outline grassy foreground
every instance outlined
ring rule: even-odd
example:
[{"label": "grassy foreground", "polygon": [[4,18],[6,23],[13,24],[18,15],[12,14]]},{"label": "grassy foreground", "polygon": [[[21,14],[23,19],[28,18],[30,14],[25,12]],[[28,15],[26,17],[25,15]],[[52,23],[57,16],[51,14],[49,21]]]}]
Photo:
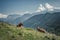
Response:
[{"label": "grassy foreground", "polygon": [[0,40],[60,40],[60,36],[57,36],[53,34],[46,33],[42,33],[37,31],[30,28],[19,28],[13,25],[8,24],[6,23],[0,22]]}]

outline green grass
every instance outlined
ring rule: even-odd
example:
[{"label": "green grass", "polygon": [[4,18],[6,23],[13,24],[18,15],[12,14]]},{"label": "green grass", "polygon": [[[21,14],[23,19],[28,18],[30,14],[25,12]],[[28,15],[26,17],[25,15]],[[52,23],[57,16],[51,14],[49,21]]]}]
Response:
[{"label": "green grass", "polygon": [[57,36],[53,34],[45,33],[38,32],[37,30],[34,30],[30,28],[19,28],[14,25],[6,24],[8,23],[2,23],[1,21],[0,26],[0,40],[51,40],[55,39],[56,40],[60,40],[60,36]]}]

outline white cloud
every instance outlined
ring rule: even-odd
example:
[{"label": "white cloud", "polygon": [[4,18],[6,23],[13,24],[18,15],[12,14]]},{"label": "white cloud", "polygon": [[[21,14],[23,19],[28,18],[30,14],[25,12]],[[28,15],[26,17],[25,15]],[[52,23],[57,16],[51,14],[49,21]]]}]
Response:
[{"label": "white cloud", "polygon": [[21,16],[22,15],[30,13],[29,14],[31,13],[29,11],[24,11],[26,12],[22,12]]},{"label": "white cloud", "polygon": [[40,12],[42,11],[38,9],[37,11],[36,9],[36,12]]},{"label": "white cloud", "polygon": [[29,11],[26,11],[22,12],[16,12],[16,14],[20,15],[29,14],[27,13],[31,14]]},{"label": "white cloud", "polygon": [[56,7],[52,5],[48,4],[50,3],[46,3],[44,4],[40,4],[40,5],[36,11],[34,12],[40,12],[47,11],[45,12],[50,11],[54,11],[56,9],[60,10],[60,7]]},{"label": "white cloud", "polygon": [[7,18],[8,16],[9,15],[5,15],[1,13],[0,14],[0,18]]},{"label": "white cloud", "polygon": [[60,9],[60,7],[56,7],[53,9]]},{"label": "white cloud", "polygon": [[45,10],[45,8],[41,3],[40,5],[36,11],[36,12],[40,12]]},{"label": "white cloud", "polygon": [[29,11],[25,11],[24,14],[29,13]]},{"label": "white cloud", "polygon": [[48,3],[46,3],[45,6],[48,10],[49,11],[53,11],[54,9],[54,7]]}]

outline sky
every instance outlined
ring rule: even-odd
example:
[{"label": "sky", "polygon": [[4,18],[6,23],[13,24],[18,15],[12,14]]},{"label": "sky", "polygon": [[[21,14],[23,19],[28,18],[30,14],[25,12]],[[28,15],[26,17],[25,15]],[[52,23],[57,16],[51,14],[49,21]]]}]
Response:
[{"label": "sky", "polygon": [[[53,10],[52,8],[55,7],[60,7],[60,0],[0,0],[0,15],[4,14],[3,15],[18,14],[22,15],[28,13],[39,12],[45,10],[44,4],[47,8],[48,6],[48,9]],[[51,7],[51,5],[52,5],[52,6]]]}]

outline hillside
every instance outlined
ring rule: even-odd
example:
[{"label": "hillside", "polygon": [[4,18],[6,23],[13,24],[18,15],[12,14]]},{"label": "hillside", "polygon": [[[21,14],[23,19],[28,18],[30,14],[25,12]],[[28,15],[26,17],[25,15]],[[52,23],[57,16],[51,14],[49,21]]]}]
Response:
[{"label": "hillside", "polygon": [[26,21],[28,19],[34,15],[31,14],[26,14],[22,15],[23,16],[16,18],[14,21],[13,19],[14,24],[18,24],[18,23]]},{"label": "hillside", "polygon": [[[47,12],[46,14],[42,14],[36,15],[30,18],[24,22],[24,26],[32,28],[34,28],[34,29],[38,26],[39,26],[45,29],[49,32],[51,33],[55,33],[56,35],[60,35],[60,30],[58,32],[54,32],[57,31],[59,29],[60,29],[60,20],[59,22],[60,18],[60,12],[56,12],[52,13]],[[57,26],[57,30],[55,30],[55,29]]]},{"label": "hillside", "polygon": [[9,24],[1,22],[0,23],[0,40],[60,40],[60,36],[57,36],[53,34],[46,33],[42,33],[37,31],[30,28],[21,28],[23,29],[19,28],[18,28],[14,25]]}]

